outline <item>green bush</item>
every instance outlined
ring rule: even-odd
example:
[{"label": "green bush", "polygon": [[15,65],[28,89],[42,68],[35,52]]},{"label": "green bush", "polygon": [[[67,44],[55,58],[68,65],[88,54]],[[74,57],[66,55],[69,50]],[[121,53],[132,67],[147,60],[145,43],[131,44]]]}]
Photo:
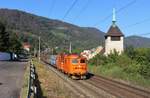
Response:
[{"label": "green bush", "polygon": [[129,58],[126,54],[122,54],[122,55],[116,57],[117,61],[116,60],[116,65],[121,67],[125,68],[132,64],[133,62],[133,60]]},{"label": "green bush", "polygon": [[135,58],[136,52],[134,48],[131,46],[129,46],[125,48],[125,54],[132,59]]},{"label": "green bush", "polygon": [[114,49],[114,53],[110,53],[107,57],[107,63],[115,63],[117,60],[118,55],[119,57],[118,51],[117,53]]},{"label": "green bush", "polygon": [[143,78],[149,78],[150,80],[150,64],[148,63],[143,65],[140,67],[139,73],[143,76],[145,77]]},{"label": "green bush", "polygon": [[114,54],[109,54],[108,56],[100,55],[100,54],[96,56],[88,62],[93,66],[90,66],[90,71],[92,68],[92,72],[96,74],[100,74],[106,76],[108,76],[125,80],[130,81],[136,84],[146,85],[150,85],[150,48],[136,48],[138,49],[131,48],[127,48],[124,53],[120,55],[119,56],[117,52],[112,53]]},{"label": "green bush", "polygon": [[99,54],[97,55],[92,59],[89,61],[90,64],[98,66],[103,65],[105,65],[107,61],[105,60],[107,59],[106,56]]},{"label": "green bush", "polygon": [[132,65],[128,65],[125,69],[124,67],[124,72],[128,73],[129,74],[138,74],[141,66],[140,64],[130,64]]}]

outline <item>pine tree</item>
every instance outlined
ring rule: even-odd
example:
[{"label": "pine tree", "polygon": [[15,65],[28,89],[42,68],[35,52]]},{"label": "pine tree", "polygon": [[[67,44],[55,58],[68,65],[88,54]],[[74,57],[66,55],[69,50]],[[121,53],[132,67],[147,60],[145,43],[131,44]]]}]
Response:
[{"label": "pine tree", "polygon": [[21,52],[22,48],[22,46],[21,42],[18,37],[17,34],[12,32],[10,37],[9,40],[9,47],[10,45],[9,50],[11,52],[17,53],[17,54]]},{"label": "pine tree", "polygon": [[5,27],[1,22],[0,25],[0,51],[5,52],[10,52],[17,53],[17,54],[21,52],[22,48],[22,46],[21,42],[16,34],[10,31],[9,32],[9,33],[5,31]]},{"label": "pine tree", "polygon": [[7,32],[5,32],[5,27],[1,22],[0,24],[0,51],[9,51],[9,33]]}]

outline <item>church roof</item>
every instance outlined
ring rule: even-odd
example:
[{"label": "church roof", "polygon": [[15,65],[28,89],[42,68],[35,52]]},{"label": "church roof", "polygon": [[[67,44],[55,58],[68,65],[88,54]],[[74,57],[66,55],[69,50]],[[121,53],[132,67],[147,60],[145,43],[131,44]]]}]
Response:
[{"label": "church roof", "polygon": [[113,15],[112,20],[112,24],[105,36],[105,37],[110,36],[124,36],[122,32],[116,24],[116,19],[115,8],[113,8]]},{"label": "church roof", "polygon": [[117,25],[112,25],[109,29],[105,36],[124,36],[122,32]]}]

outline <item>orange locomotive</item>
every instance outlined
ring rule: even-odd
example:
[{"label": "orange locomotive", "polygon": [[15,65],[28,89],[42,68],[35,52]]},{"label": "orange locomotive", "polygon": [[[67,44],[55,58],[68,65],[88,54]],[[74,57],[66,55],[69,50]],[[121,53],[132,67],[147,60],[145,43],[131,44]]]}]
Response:
[{"label": "orange locomotive", "polygon": [[86,58],[83,57],[77,54],[60,54],[56,56],[56,62],[55,67],[60,70],[66,74],[70,76],[74,79],[86,79],[87,69],[87,67]]}]

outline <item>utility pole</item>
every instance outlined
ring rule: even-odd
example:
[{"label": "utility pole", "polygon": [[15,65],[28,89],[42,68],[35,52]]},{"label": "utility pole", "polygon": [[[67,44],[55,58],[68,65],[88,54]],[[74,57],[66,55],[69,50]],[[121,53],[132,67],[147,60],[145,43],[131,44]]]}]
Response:
[{"label": "utility pole", "polygon": [[40,52],[41,50],[40,49],[41,45],[40,47],[41,41],[40,42],[41,39],[39,34],[39,56],[38,54],[39,62],[41,58],[40,57]]},{"label": "utility pole", "polygon": [[69,48],[69,52],[71,55],[72,51],[72,45],[70,40]]},{"label": "utility pole", "polygon": [[51,53],[53,56],[53,48],[51,48]]},{"label": "utility pole", "polygon": [[34,57],[36,57],[36,48],[34,46]]}]

